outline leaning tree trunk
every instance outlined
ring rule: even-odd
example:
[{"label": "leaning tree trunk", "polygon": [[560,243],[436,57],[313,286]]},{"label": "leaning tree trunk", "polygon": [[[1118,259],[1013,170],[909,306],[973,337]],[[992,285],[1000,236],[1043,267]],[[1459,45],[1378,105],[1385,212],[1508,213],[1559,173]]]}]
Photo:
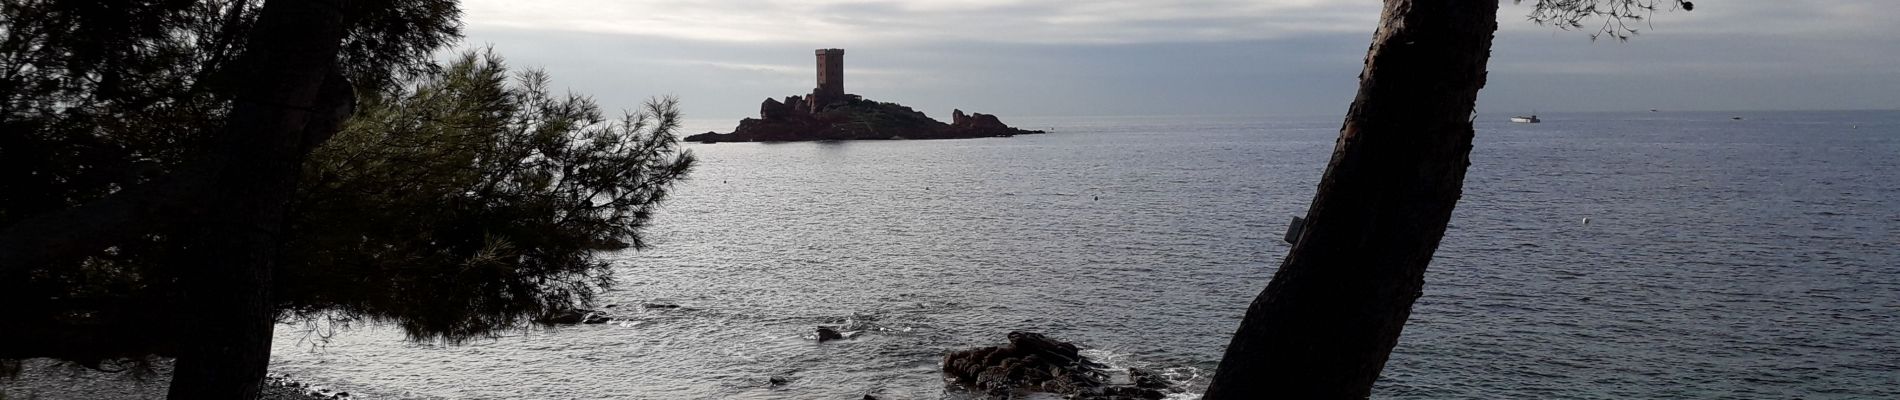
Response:
[{"label": "leaning tree trunk", "polygon": [[1361,76],[1361,87],[1351,107],[1300,236],[1267,288],[1255,299],[1226,351],[1204,399],[1212,400],[1276,398],[1306,399],[1367,398],[1421,291],[1426,268],[1445,231],[1462,186],[1473,136],[1472,119],[1477,94],[1485,81],[1485,69],[1496,24],[1497,0],[1387,0]]},{"label": "leaning tree trunk", "polygon": [[270,295],[271,273],[279,248],[287,204],[295,188],[300,166],[311,147],[328,139],[350,108],[349,84],[336,72],[338,51],[344,34],[341,0],[270,0],[263,8],[242,62],[249,70],[220,139],[210,156],[216,159],[202,173],[207,184],[197,223],[183,230],[186,240],[182,311],[185,332],[169,394],[172,399],[256,399],[268,364],[274,313]]}]

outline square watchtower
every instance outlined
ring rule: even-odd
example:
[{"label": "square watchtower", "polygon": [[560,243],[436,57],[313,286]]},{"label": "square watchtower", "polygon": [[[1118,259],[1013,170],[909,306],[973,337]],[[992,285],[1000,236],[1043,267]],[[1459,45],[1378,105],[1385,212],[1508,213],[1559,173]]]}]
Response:
[{"label": "square watchtower", "polygon": [[843,65],[844,49],[819,49],[815,51],[817,66],[817,86],[814,95],[831,99],[841,98],[845,93],[843,84],[844,80]]}]

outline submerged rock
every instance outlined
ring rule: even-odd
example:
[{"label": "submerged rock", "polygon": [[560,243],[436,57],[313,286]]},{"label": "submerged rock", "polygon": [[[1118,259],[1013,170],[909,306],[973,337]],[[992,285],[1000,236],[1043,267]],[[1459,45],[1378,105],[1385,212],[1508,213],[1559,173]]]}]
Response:
[{"label": "submerged rock", "polygon": [[589,310],[579,309],[565,309],[550,312],[536,319],[536,321],[544,324],[555,325],[568,325],[577,324],[583,322],[588,314],[593,312]]},{"label": "submerged rock", "polygon": [[537,322],[548,325],[600,324],[611,322],[612,318],[608,314],[586,309],[565,309],[550,312],[536,319]]},{"label": "submerged rock", "polygon": [[1174,388],[1160,375],[1152,371],[1136,368],[1128,368],[1129,378],[1133,385],[1140,388],[1168,390],[1179,392],[1179,390]]},{"label": "submerged rock", "polygon": [[778,387],[790,384],[795,379],[791,377],[780,375],[775,375],[768,378],[767,381],[768,386]]},{"label": "submerged rock", "polygon": [[1012,332],[1008,334],[1009,346],[986,347],[950,353],[944,358],[943,371],[957,383],[997,398],[1009,398],[1012,391],[1025,390],[1064,395],[1072,399],[1101,400],[1160,399],[1180,390],[1171,387],[1166,380],[1150,372],[1130,369],[1131,384],[1111,384],[1105,366],[1080,355],[1076,346],[1035,333]]}]

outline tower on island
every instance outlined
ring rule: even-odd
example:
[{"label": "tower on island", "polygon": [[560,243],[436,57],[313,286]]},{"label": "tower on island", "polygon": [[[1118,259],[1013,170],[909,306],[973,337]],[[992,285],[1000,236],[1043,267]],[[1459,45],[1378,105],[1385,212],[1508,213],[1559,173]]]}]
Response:
[{"label": "tower on island", "polygon": [[832,49],[819,49],[815,51],[817,67],[817,87],[814,93],[821,96],[835,98],[845,94],[843,83],[843,63],[844,49],[830,48]]},{"label": "tower on island", "polygon": [[843,85],[843,49],[830,48],[815,50],[817,69],[817,86],[809,96],[804,99],[804,108],[813,113],[820,111],[827,105],[847,97]]},{"label": "tower on island", "polygon": [[808,94],[764,99],[759,106],[759,118],[744,118],[731,134],[710,132],[687,137],[686,141],[703,142],[836,140],[879,139],[931,139],[1000,137],[1043,132],[1018,129],[1005,125],[992,115],[976,113],[966,114],[960,110],[953,111],[951,123],[945,124],[911,108],[894,103],[872,101],[847,92],[844,87],[843,50],[834,48],[815,49],[816,87]]}]

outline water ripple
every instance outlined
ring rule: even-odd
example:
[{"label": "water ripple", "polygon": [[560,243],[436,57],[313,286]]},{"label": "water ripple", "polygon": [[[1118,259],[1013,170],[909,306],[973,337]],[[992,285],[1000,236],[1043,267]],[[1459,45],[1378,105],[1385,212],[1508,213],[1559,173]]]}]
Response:
[{"label": "water ripple", "polygon": [[[960,399],[945,389],[936,365],[945,351],[999,343],[1010,330],[1037,330],[1074,341],[1113,364],[1156,368],[1194,387],[1204,385],[1243,312],[1288,247],[1278,239],[1289,217],[1303,213],[1334,142],[1338,119],[1296,121],[1116,118],[1025,121],[1029,126],[1057,127],[1058,134],[958,141],[692,145],[706,163],[655,224],[653,251],[616,257],[621,285],[605,297],[623,323],[527,332],[459,347],[405,344],[391,329],[372,327],[346,333],[314,353],[288,327],[281,331],[273,367],[350,391],[388,398],[835,398]],[[1713,114],[1558,114],[1537,125],[1481,123],[1465,193],[1404,335],[1374,392],[1379,398],[1900,398],[1900,208],[1900,114],[1872,113],[1752,113],[1744,122]],[[863,333],[855,339],[817,344],[811,338],[816,325],[846,326]],[[639,309],[646,302],[680,304],[677,310]]]}]

